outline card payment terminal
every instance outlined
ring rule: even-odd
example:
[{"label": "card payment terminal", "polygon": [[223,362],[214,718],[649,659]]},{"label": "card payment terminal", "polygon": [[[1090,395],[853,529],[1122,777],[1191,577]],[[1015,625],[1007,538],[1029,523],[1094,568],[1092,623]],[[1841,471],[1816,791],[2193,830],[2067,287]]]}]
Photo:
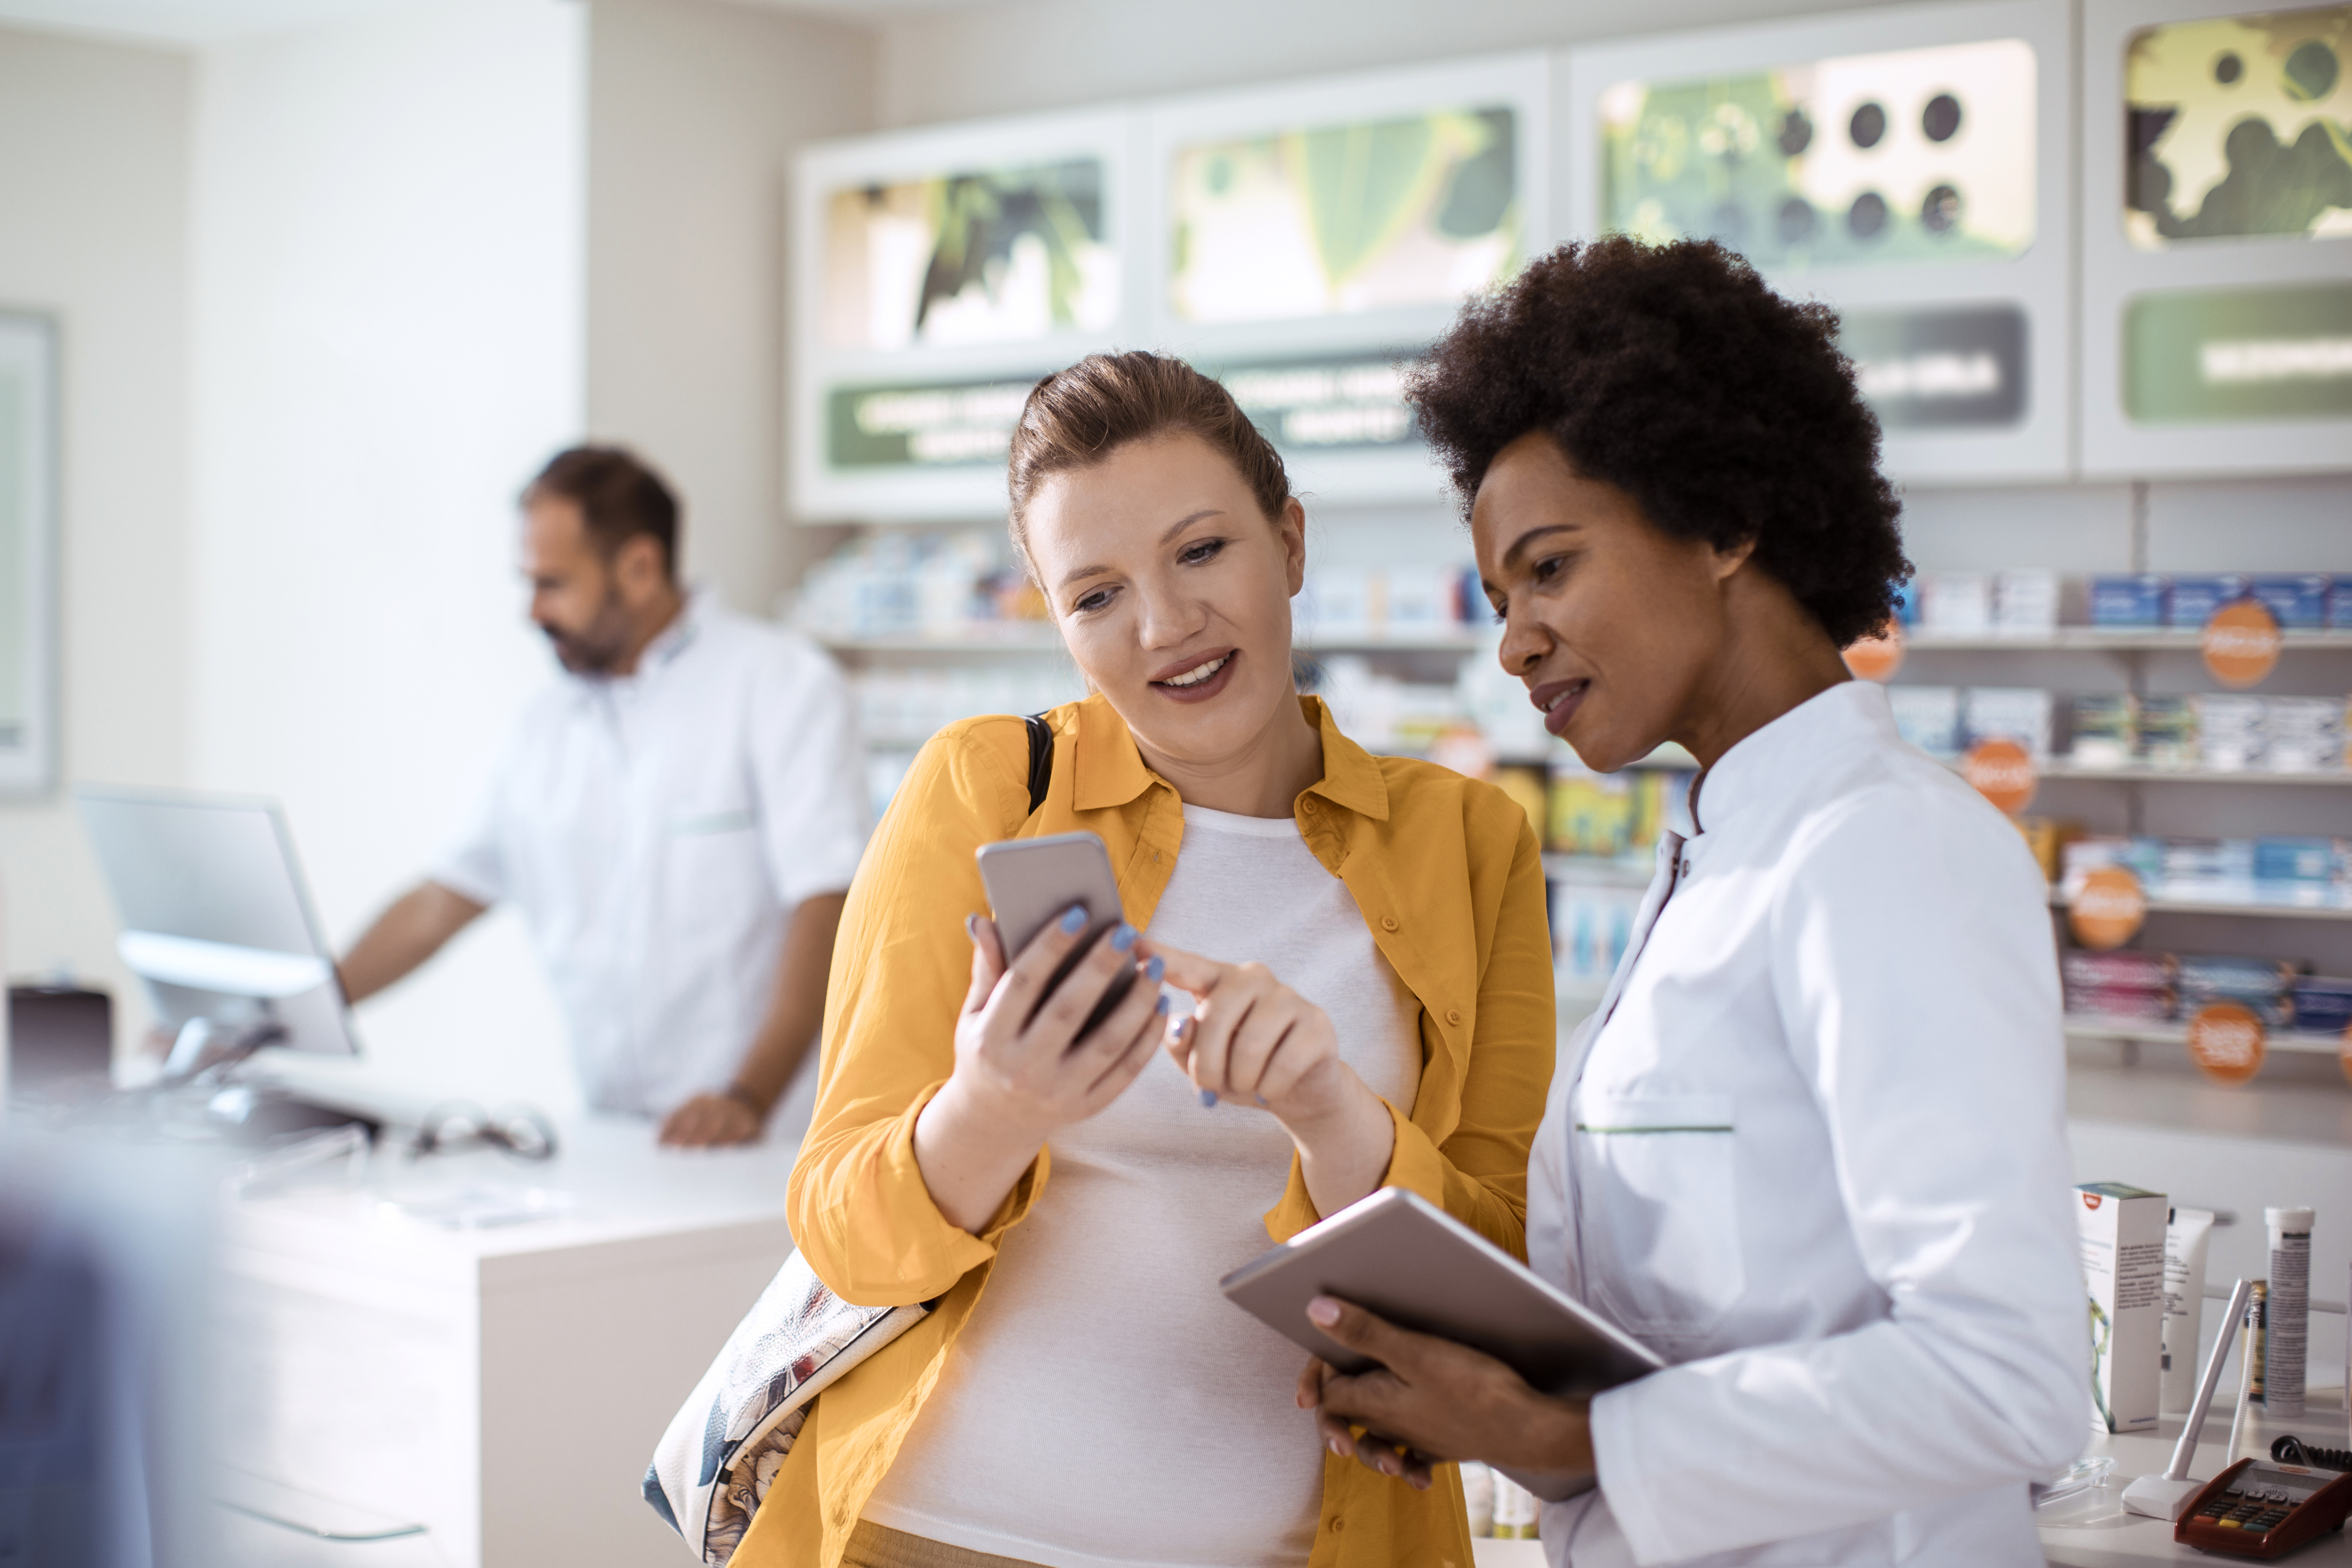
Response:
[{"label": "card payment terminal", "polygon": [[2276,1559],[2324,1532],[2342,1527],[2352,1510],[2352,1474],[2246,1458],[2224,1469],[2192,1500],[2176,1524],[2175,1542],[2202,1550],[2263,1559]]}]

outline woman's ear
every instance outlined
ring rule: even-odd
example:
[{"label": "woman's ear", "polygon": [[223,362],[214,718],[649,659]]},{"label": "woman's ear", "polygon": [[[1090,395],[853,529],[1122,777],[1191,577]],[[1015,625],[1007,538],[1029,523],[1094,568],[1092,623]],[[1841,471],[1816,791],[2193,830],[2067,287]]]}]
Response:
[{"label": "woman's ear", "polygon": [[1306,554],[1303,504],[1294,496],[1286,500],[1276,524],[1286,560],[1288,595],[1296,596],[1302,590]]},{"label": "woman's ear", "polygon": [[1714,576],[1718,583],[1727,580],[1750,560],[1756,548],[1757,539],[1753,535],[1729,547],[1717,546],[1712,547]]}]

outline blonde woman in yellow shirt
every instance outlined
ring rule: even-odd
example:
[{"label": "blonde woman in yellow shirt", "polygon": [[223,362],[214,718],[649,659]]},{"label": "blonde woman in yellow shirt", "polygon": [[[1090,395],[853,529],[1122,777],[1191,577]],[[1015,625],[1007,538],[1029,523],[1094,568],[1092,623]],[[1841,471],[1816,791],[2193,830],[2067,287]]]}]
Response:
[{"label": "blonde woman in yellow shirt", "polygon": [[[1524,1250],[1525,1170],[1553,1064],[1555,1026],[1540,852],[1525,813],[1496,789],[1426,763],[1367,755],[1293,684],[1289,602],[1305,571],[1304,518],[1276,455],[1219,384],[1174,359],[1095,355],[1038,384],[1013,440],[1012,531],[1093,695],[1054,711],[1050,785],[1032,813],[1025,726],[1012,717],[950,725],[924,748],[877,833],[851,889],[831,979],[818,1103],[789,1194],[793,1231],[816,1274],[853,1303],[938,1302],[934,1312],[822,1394],[735,1558],[740,1568],[1234,1568],[1471,1563],[1455,1472],[1391,1479],[1325,1449],[1295,1394],[1299,1352],[1217,1294],[1220,1275],[1383,1184],[1412,1189],[1517,1254]],[[1125,917],[1041,1010],[1044,976],[1078,938],[1051,929],[1008,966],[990,923],[973,853],[989,841],[1081,830],[1101,836],[1118,879]],[[1127,966],[1187,994],[1171,1027],[1160,986],[1142,984],[1088,1036],[1073,1038],[1092,1004]]]}]

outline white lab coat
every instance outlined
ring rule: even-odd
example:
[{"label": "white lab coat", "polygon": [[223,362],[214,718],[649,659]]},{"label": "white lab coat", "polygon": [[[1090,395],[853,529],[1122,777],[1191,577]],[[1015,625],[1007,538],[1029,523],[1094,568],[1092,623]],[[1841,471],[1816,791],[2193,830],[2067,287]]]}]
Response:
[{"label": "white lab coat", "polygon": [[[833,660],[803,637],[734,615],[699,593],[624,679],[562,677],[520,715],[470,821],[429,873],[432,879],[483,904],[520,904],[563,1014],[587,1100],[595,1108],[662,1116],[691,1096],[727,1089],[772,1004],[783,932],[801,899],[847,887],[862,852],[867,819],[864,758],[845,684]],[[771,1135],[793,1137],[793,1111],[805,1126],[804,1081],[778,1110]]]},{"label": "white lab coat", "polygon": [[1562,1060],[1531,1161],[1528,1241],[1532,1267],[1658,1351],[1670,1367],[1593,1401],[1599,1491],[1546,1508],[1540,1529],[1552,1564],[2039,1565],[2027,1482],[2076,1455],[2087,1440],[2087,1321],[2068,1202],[2061,1002],[2042,879],[2015,829],[1954,774],[1900,741],[1880,687],[1852,681],[1824,692],[1733,746],[1702,782],[1696,833],[1686,805],[1661,841],[1656,873],[1603,1005]]}]

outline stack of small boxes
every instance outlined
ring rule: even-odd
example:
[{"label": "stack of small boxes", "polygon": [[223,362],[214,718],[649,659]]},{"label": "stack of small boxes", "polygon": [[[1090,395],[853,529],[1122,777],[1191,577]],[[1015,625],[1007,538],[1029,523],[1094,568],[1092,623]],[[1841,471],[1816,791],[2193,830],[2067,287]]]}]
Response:
[{"label": "stack of small boxes", "polygon": [[2199,629],[2221,608],[2242,598],[2252,598],[2265,605],[2283,630],[2352,629],[2352,577],[2337,578],[2323,574],[2186,575],[2101,575],[2089,580],[2087,610],[2092,626],[2114,630]]}]

